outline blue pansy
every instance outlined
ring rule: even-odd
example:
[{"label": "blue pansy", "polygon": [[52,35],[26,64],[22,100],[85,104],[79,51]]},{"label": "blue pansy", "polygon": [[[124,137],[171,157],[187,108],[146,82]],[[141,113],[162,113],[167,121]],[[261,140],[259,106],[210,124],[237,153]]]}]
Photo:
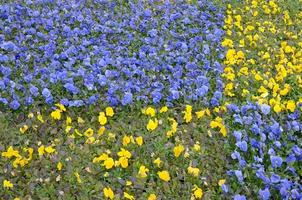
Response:
[{"label": "blue pansy", "polygon": [[228,193],[229,189],[227,185],[225,184],[224,183],[221,187],[223,192],[226,193]]},{"label": "blue pansy", "polygon": [[235,143],[237,144],[236,145],[241,151],[246,152],[248,148],[247,146],[247,142],[245,141],[239,141]]},{"label": "blue pansy", "polygon": [[16,110],[20,107],[20,104],[18,100],[14,100],[9,104],[11,105],[9,105],[11,109]]},{"label": "blue pansy", "polygon": [[234,151],[231,155],[232,159],[241,159],[240,153],[236,151]]},{"label": "blue pansy", "polygon": [[282,158],[278,156],[270,156],[271,166],[274,168],[282,167],[281,166],[283,162]]},{"label": "blue pansy", "polygon": [[292,163],[296,161],[296,156],[293,154],[289,154],[286,159],[286,161],[288,164]]},{"label": "blue pansy", "polygon": [[272,156],[276,154],[275,150],[273,148],[269,148],[268,152],[269,153],[267,154]]},{"label": "blue pansy", "polygon": [[254,123],[251,129],[251,131],[255,134],[260,134],[260,130],[259,126],[255,123],[255,125]]},{"label": "blue pansy", "polygon": [[266,104],[261,104],[263,105],[260,105],[261,110],[263,114],[268,115],[270,112],[270,106]]},{"label": "blue pansy", "polygon": [[242,132],[240,131],[234,131],[233,134],[236,140],[236,141],[240,141],[242,137]]},{"label": "blue pansy", "polygon": [[298,189],[292,189],[291,192],[291,198],[294,199],[302,199],[302,188]]},{"label": "blue pansy", "polygon": [[51,93],[49,89],[48,88],[44,88],[42,91],[42,95],[46,98],[47,98],[51,97]]},{"label": "blue pansy", "polygon": [[132,103],[133,99],[133,97],[132,93],[128,92],[126,92],[123,97],[122,100],[122,105],[126,105]]},{"label": "blue pansy", "polygon": [[[39,89],[36,87],[32,85],[30,87],[30,93],[35,97],[37,97],[39,94]],[[48,94],[43,93],[46,95]]]},{"label": "blue pansy", "polygon": [[74,107],[79,107],[83,105],[84,105],[84,104],[83,100],[72,100],[74,101],[69,101],[69,106]]},{"label": "blue pansy", "polygon": [[50,105],[54,103],[54,100],[52,96],[48,96],[50,97],[46,97],[45,100],[46,104]]},{"label": "blue pansy", "polygon": [[244,178],[243,177],[242,171],[238,170],[235,170],[234,172],[239,182],[243,182]]},{"label": "blue pansy", "polygon": [[296,145],[295,144],[292,148],[292,152],[298,157],[302,157],[302,148],[300,148]]},{"label": "blue pansy", "polygon": [[234,122],[241,124],[243,124],[243,122],[242,118],[240,114],[236,114],[232,115],[234,116]]},{"label": "blue pansy", "polygon": [[277,183],[281,180],[279,175],[275,174],[272,174],[271,178],[270,178],[272,183]]},{"label": "blue pansy", "polygon": [[66,83],[64,86],[67,90],[68,91],[73,94],[74,94],[74,95],[79,93],[79,89],[72,83]]},{"label": "blue pansy", "polygon": [[211,105],[214,106],[218,106],[219,104],[219,100],[215,98],[211,98]]},{"label": "blue pansy", "polygon": [[159,103],[162,98],[162,96],[161,92],[157,91],[153,91],[155,92],[152,92],[153,103],[157,104],[158,103]]},{"label": "blue pansy", "polygon": [[30,96],[26,97],[25,101],[25,105],[28,105],[26,106],[33,104],[34,103],[34,99]]},{"label": "blue pansy", "polygon": [[271,196],[270,192],[268,188],[262,189],[264,190],[260,189],[258,193],[261,199],[264,200],[269,200],[270,196]]},{"label": "blue pansy", "polygon": [[246,196],[244,195],[240,195],[238,194],[234,196],[233,200],[246,200]]},{"label": "blue pansy", "polygon": [[5,105],[9,104],[8,103],[7,99],[2,97],[0,97],[0,102],[4,104]]},{"label": "blue pansy", "polygon": [[171,92],[171,96],[173,100],[175,100],[179,99],[180,95],[179,91],[173,89],[169,92]]},{"label": "blue pansy", "polygon": [[201,97],[202,97],[207,94],[208,90],[208,87],[207,86],[203,86],[200,88],[196,89],[196,94]]}]

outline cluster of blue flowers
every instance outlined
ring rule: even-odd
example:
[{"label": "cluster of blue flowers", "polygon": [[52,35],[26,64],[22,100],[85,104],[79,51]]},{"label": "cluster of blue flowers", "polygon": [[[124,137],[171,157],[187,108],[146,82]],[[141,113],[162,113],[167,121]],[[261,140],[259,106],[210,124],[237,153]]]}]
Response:
[{"label": "cluster of blue flowers", "polygon": [[219,61],[224,55],[223,49],[220,44],[223,34],[222,28],[224,16],[214,5],[207,1],[201,0],[196,4],[191,4],[186,1],[151,1],[142,3],[110,1],[99,0],[83,1],[27,0],[21,3],[0,4],[0,104],[8,105],[13,109],[17,109],[22,105],[27,106],[36,103],[45,104],[52,104],[58,102],[68,106],[80,106],[86,104],[93,104],[100,100],[106,101],[112,105],[126,105],[136,101],[141,101],[149,103],[170,102],[178,100],[200,100],[207,104],[218,105],[222,95],[223,84],[219,76],[223,69]]},{"label": "cluster of blue flowers", "polygon": [[[261,199],[265,200],[282,198],[283,199],[302,199],[302,184],[301,180],[302,170],[302,139],[301,135],[302,127],[302,114],[299,107],[295,112],[282,115],[278,115],[271,112],[270,106],[266,105],[262,105],[248,104],[241,107],[232,104],[228,106],[228,112],[231,117],[228,123],[232,124],[232,140],[229,141],[230,145],[233,150],[231,154],[231,163],[233,167],[228,173],[232,180],[230,186],[224,185],[221,188],[226,192],[246,194],[248,192],[243,188],[247,188],[252,195],[257,196]],[[242,200],[247,198],[244,195],[237,194],[233,199]]]}]

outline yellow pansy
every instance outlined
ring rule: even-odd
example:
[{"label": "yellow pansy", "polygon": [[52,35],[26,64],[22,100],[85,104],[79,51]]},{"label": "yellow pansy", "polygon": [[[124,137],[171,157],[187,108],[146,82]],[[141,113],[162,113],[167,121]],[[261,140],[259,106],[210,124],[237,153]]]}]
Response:
[{"label": "yellow pansy", "polygon": [[132,184],[132,182],[130,181],[126,181],[126,186],[131,186]]},{"label": "yellow pansy", "polygon": [[123,146],[127,146],[131,141],[131,138],[129,136],[125,135],[123,138],[122,142]]},{"label": "yellow pansy", "polygon": [[95,143],[96,140],[95,137],[91,137],[87,138],[88,139],[84,142],[87,144],[91,144]]},{"label": "yellow pansy", "polygon": [[200,151],[201,148],[199,143],[198,141],[195,145],[194,143],[193,150],[197,152]]},{"label": "yellow pansy", "polygon": [[227,135],[227,130],[225,126],[223,125],[221,125],[220,128],[220,132],[223,136],[224,137],[228,136]]},{"label": "yellow pansy", "polygon": [[85,123],[84,119],[80,117],[78,117],[77,120],[78,123],[81,124]]},{"label": "yellow pansy", "polygon": [[8,180],[4,180],[3,183],[3,187],[9,189],[13,188],[15,186]]},{"label": "yellow pansy", "polygon": [[105,126],[101,126],[98,131],[98,135],[100,136],[103,135],[106,129]]},{"label": "yellow pansy", "polygon": [[141,166],[140,166],[138,174],[139,179],[140,178],[146,178],[147,176],[148,171],[149,173],[149,169],[147,168],[143,165]]},{"label": "yellow pansy", "polygon": [[143,145],[143,137],[141,136],[137,137],[136,136],[135,140],[138,145],[141,146]]},{"label": "yellow pansy", "polygon": [[61,162],[58,162],[57,164],[57,168],[60,172],[62,168],[62,166],[63,166]]},{"label": "yellow pansy", "polygon": [[100,155],[101,156],[96,157],[93,159],[93,163],[97,163],[101,161],[104,161],[109,158],[108,154],[104,153]]},{"label": "yellow pansy", "polygon": [[197,199],[201,199],[203,195],[203,190],[195,185],[193,189],[192,189],[194,197]]},{"label": "yellow pansy", "polygon": [[162,171],[160,171],[157,173],[160,179],[166,182],[170,181],[170,179],[171,179],[168,171],[164,170]]},{"label": "yellow pansy", "polygon": [[106,117],[104,112],[100,112],[99,115],[98,120],[101,126],[102,124],[102,126],[105,125],[107,122],[107,117]]},{"label": "yellow pansy", "polygon": [[287,103],[286,108],[292,112],[294,112],[296,108],[296,105],[294,101],[293,100],[289,100]]},{"label": "yellow pansy", "polygon": [[72,127],[73,126],[66,126],[65,131],[67,133],[69,133],[71,131]]},{"label": "yellow pansy", "polygon": [[106,116],[110,117],[114,116],[114,111],[112,107],[106,107],[105,112],[106,112]]},{"label": "yellow pansy", "polygon": [[200,172],[201,171],[197,168],[196,168],[189,166],[187,169],[188,173],[196,177],[199,176]]},{"label": "yellow pansy", "polygon": [[44,123],[44,120],[42,115],[40,113],[39,115],[38,113],[37,118],[41,123]]},{"label": "yellow pansy", "polygon": [[103,192],[105,197],[111,199],[111,200],[114,199],[115,196],[114,193],[110,187],[105,187],[104,189],[103,187]]},{"label": "yellow pansy", "polygon": [[121,165],[123,169],[124,168],[127,168],[128,166],[128,158],[124,157],[120,157],[118,161]]},{"label": "yellow pansy", "polygon": [[158,120],[157,119],[151,120],[153,119],[149,119],[148,123],[146,128],[147,128],[148,131],[152,131],[156,129],[158,126]]},{"label": "yellow pansy", "polygon": [[45,151],[46,152],[50,154],[54,153],[55,151],[55,149],[51,146],[49,146],[44,149]]},{"label": "yellow pansy", "polygon": [[151,116],[149,117],[154,117],[156,113],[156,110],[155,109],[151,107],[147,107],[144,112],[144,114]]},{"label": "yellow pansy", "polygon": [[132,154],[127,150],[123,149],[125,148],[120,148],[122,149],[118,152],[118,156],[121,157],[131,158]]},{"label": "yellow pansy", "polygon": [[160,167],[161,163],[162,162],[160,158],[158,158],[154,160],[153,163],[157,165],[157,167]]},{"label": "yellow pansy", "polygon": [[24,166],[27,164],[28,164],[28,160],[27,159],[20,156],[21,157],[17,157],[13,162],[13,167],[16,168],[19,166],[23,167]]},{"label": "yellow pansy", "polygon": [[131,195],[126,192],[122,193],[124,194],[124,198],[130,200],[134,200],[135,199],[134,196]]},{"label": "yellow pansy", "polygon": [[78,183],[82,183],[81,177],[80,176],[78,172],[75,172],[74,174],[76,177]]},{"label": "yellow pansy", "polygon": [[157,198],[158,197],[154,194],[150,194],[148,197],[148,200],[156,200]]},{"label": "yellow pansy", "polygon": [[104,165],[106,169],[111,169],[114,165],[115,162],[114,162],[113,158],[108,157],[106,160],[105,159],[103,165]]},{"label": "yellow pansy", "polygon": [[58,109],[55,110],[51,112],[51,117],[56,120],[60,120],[61,118],[61,113],[62,111]]},{"label": "yellow pansy", "polygon": [[25,133],[28,129],[29,127],[26,125],[24,125],[19,129],[21,133]]},{"label": "yellow pansy", "polygon": [[205,114],[205,111],[203,110],[196,112],[195,113],[197,117],[197,119],[198,119],[202,118]]},{"label": "yellow pansy", "polygon": [[66,125],[70,125],[72,122],[72,118],[68,116],[66,118]]},{"label": "yellow pansy", "polygon": [[173,150],[175,157],[179,157],[180,155],[184,150],[184,146],[182,145],[178,145],[176,146],[175,146]]},{"label": "yellow pansy", "polygon": [[192,106],[190,105],[186,105],[186,108],[184,112],[183,111],[184,115],[184,119],[186,123],[189,123],[192,119]]},{"label": "yellow pansy", "polygon": [[281,108],[280,104],[276,104],[273,108],[273,110],[277,113],[281,112],[282,108]]},{"label": "yellow pansy", "polygon": [[56,103],[58,104],[54,104],[59,108],[60,111],[65,112],[66,110],[65,106],[59,103]]},{"label": "yellow pansy", "polygon": [[225,184],[226,180],[225,179],[221,179],[218,181],[218,185],[221,186],[224,184]]},{"label": "yellow pansy", "polygon": [[88,128],[84,133],[85,136],[88,137],[92,137],[94,133],[94,130],[90,128]]},{"label": "yellow pansy", "polygon": [[45,152],[45,147],[46,146],[42,145],[38,148],[38,152],[39,156],[43,156]]},{"label": "yellow pansy", "polygon": [[168,111],[168,107],[167,106],[163,106],[160,110],[159,112],[162,113],[164,113]]}]

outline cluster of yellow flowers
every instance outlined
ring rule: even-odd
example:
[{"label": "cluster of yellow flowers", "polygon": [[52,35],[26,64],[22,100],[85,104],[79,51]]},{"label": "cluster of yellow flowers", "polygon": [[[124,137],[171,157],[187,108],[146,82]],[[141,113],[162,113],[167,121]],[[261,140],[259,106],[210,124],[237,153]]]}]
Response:
[{"label": "cluster of yellow flowers", "polygon": [[[302,34],[302,30],[296,29],[297,25],[301,26],[302,20],[302,12],[295,13],[288,10],[283,10],[279,2],[275,0],[266,1],[262,0],[245,0],[242,7],[237,6],[233,8],[230,4],[227,6],[225,22],[224,28],[226,32],[226,36],[221,45],[227,49],[226,56],[224,63],[225,65],[223,76],[225,83],[224,93],[229,97],[238,99],[243,98],[247,100],[270,105],[276,113],[288,110],[293,113],[298,103],[302,103],[302,86],[302,39],[298,36]],[[269,16],[264,18],[263,16]]]},{"label": "cluster of yellow flowers", "polygon": [[[90,174],[97,171],[101,172],[103,178],[108,179],[120,173],[124,173],[125,185],[130,188],[134,184],[130,177],[130,175],[143,182],[152,180],[158,184],[172,184],[177,179],[178,173],[183,173],[183,176],[188,176],[192,183],[191,199],[201,199],[203,196],[202,186],[207,185],[197,181],[202,174],[202,170],[200,166],[202,151],[200,140],[194,141],[194,143],[183,140],[187,133],[185,126],[195,126],[199,123],[201,119],[206,120],[210,127],[214,129],[218,127],[223,136],[226,136],[226,130],[221,118],[217,117],[210,122],[212,117],[210,109],[202,109],[197,111],[190,105],[186,105],[182,111],[169,110],[167,106],[157,109],[151,106],[141,110],[140,117],[140,125],[127,133],[127,134],[115,125],[119,124],[123,124],[118,113],[111,107],[107,107],[96,116],[89,119],[76,116],[76,117],[61,104],[56,104],[56,109],[45,116],[39,112],[33,113],[29,113],[26,124],[22,124],[19,130],[24,137],[32,133],[39,132],[42,127],[49,126],[49,132],[54,126],[58,131],[53,135],[49,135],[49,139],[34,142],[31,147],[23,148],[24,156],[17,150],[13,146],[9,146],[6,151],[1,152],[2,157],[8,161],[14,158],[12,165],[16,168],[19,166],[23,167],[30,164],[29,161],[36,162],[50,162],[58,174],[55,180],[59,182],[70,164],[73,158],[69,156],[62,156],[61,151],[62,145],[66,145],[69,151],[73,152],[77,150],[90,149],[89,154],[85,155],[92,165],[84,170]],[[101,189],[105,198],[113,199],[122,197],[128,199],[135,199],[134,189],[123,189],[122,196],[116,186],[105,184]],[[82,169],[75,168],[71,174],[78,184],[84,184],[86,177]],[[6,178],[3,183],[3,187],[8,190],[14,188],[14,183]],[[158,195],[153,188],[148,191],[148,200],[156,200]],[[218,107],[212,110],[217,113],[225,111],[225,107]],[[168,168],[172,165],[178,166],[174,168]],[[63,142],[68,140],[68,146]],[[157,145],[163,146],[158,150]],[[177,163],[181,163],[179,167]],[[140,127],[145,124],[146,126]]]},{"label": "cluster of yellow flowers", "polygon": [[20,155],[19,151],[14,149],[12,146],[9,146],[7,150],[7,151],[2,152],[1,156],[8,159],[15,158],[12,164],[14,168],[17,168],[18,166],[23,167],[28,164],[31,159],[32,161],[33,150],[34,152],[33,148],[23,148],[23,152],[26,152],[28,155],[28,157],[23,157],[25,156]]}]

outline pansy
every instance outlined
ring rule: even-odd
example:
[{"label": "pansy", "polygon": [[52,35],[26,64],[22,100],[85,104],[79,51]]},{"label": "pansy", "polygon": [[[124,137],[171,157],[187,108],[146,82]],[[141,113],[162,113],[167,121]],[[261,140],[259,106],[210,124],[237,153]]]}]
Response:
[{"label": "pansy", "polygon": [[248,148],[247,143],[246,141],[238,141],[236,144],[236,145],[241,151],[246,152]]},{"label": "pansy", "polygon": [[272,167],[275,168],[281,167],[283,161],[281,157],[277,156],[271,156],[270,158]]},{"label": "pansy", "polygon": [[260,198],[263,200],[268,200],[270,197],[270,192],[268,188],[266,188],[262,190],[260,189],[258,193],[259,193]]},{"label": "pansy", "polygon": [[3,183],[3,187],[6,189],[10,189],[14,187],[13,183],[12,183],[8,180],[4,180]]},{"label": "pansy", "polygon": [[105,187],[103,190],[104,196],[107,198],[112,200],[112,198],[113,200],[115,196],[113,190],[109,187]]},{"label": "pansy", "polygon": [[234,171],[234,172],[238,180],[238,181],[242,183],[244,179],[242,172],[243,171],[237,170]]},{"label": "pansy", "polygon": [[233,200],[246,200],[246,196],[244,195],[240,195],[238,194],[234,196]]},{"label": "pansy", "polygon": [[164,170],[165,171],[160,171],[157,173],[160,179],[166,182],[170,181],[171,178],[168,171]]},{"label": "pansy", "polygon": [[268,115],[270,112],[270,106],[266,104],[262,104],[264,105],[260,105],[261,110],[263,114]]}]

